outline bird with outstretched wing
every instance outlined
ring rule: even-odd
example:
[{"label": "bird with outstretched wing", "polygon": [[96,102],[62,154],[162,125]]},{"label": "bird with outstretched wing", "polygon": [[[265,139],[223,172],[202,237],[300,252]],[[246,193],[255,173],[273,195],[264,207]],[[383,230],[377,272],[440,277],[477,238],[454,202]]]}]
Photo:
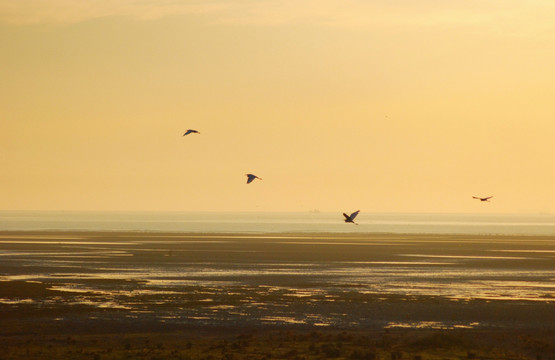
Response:
[{"label": "bird with outstretched wing", "polygon": [[190,129],[189,129],[184,133],[183,137],[184,136],[191,134],[191,133],[200,134],[200,132],[196,130]]},{"label": "bird with outstretched wing", "polygon": [[359,225],[358,224],[354,222],[354,220],[360,211],[361,210],[358,210],[352,213],[353,214],[348,215],[345,213],[343,213],[345,220],[343,220],[347,223],[354,223],[355,225]]},{"label": "bird with outstretched wing", "polygon": [[484,197],[479,197],[473,196],[473,199],[477,199],[483,202],[485,201],[489,201],[489,199],[490,199],[494,196]]},{"label": "bird with outstretched wing", "polygon": [[261,180],[263,179],[253,174],[246,174],[247,178],[247,184],[250,184],[253,180],[257,179]]}]

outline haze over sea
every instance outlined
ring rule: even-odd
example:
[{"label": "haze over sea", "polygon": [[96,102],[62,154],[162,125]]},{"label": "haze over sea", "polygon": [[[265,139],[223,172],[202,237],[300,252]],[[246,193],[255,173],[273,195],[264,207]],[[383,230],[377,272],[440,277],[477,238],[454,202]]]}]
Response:
[{"label": "haze over sea", "polygon": [[225,233],[232,232],[267,232],[271,233],[290,232],[373,233],[456,234],[542,235],[555,235],[555,215],[551,214],[452,214],[412,213],[370,213],[363,210],[357,219],[359,226],[344,223],[340,212],[199,212],[111,212],[71,211],[0,211],[0,230],[54,230],[101,231],[139,231],[172,232]]}]

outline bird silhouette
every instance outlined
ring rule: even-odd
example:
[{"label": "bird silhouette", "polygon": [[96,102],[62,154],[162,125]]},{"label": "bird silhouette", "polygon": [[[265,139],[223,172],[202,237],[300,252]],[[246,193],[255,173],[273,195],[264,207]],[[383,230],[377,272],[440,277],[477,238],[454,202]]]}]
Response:
[{"label": "bird silhouette", "polygon": [[490,202],[489,201],[489,199],[490,199],[494,196],[484,197],[479,197],[473,196],[473,199],[477,199],[483,202],[486,201]]},{"label": "bird silhouette", "polygon": [[188,129],[184,134],[183,136],[190,135],[188,134],[194,133],[199,134],[201,133],[196,130],[190,129]]},{"label": "bird silhouette", "polygon": [[255,175],[251,174],[246,174],[247,178],[248,178],[247,180],[247,184],[251,183],[254,179],[258,179],[261,180],[263,179]]},{"label": "bird silhouette", "polygon": [[345,214],[347,213],[343,213],[345,220],[343,220],[347,223],[354,223],[355,225],[359,225],[358,224],[354,222],[354,220],[360,211],[361,210],[358,210],[354,212],[350,215]]}]

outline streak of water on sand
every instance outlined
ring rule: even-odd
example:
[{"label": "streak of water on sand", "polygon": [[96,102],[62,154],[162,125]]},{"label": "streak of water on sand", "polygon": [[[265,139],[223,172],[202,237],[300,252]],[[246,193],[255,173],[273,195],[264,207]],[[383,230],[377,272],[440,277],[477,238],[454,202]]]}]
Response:
[{"label": "streak of water on sand", "polygon": [[[214,235],[196,234],[191,234],[189,235],[185,234],[167,235],[154,233],[148,234],[141,234],[140,238],[175,239],[181,239],[179,240],[187,239],[186,242],[218,242],[223,243],[229,241],[203,240],[188,240],[191,239],[235,239],[239,240],[256,239],[286,239],[307,238],[315,238],[309,235],[305,236],[299,235],[290,236],[276,235],[253,235],[249,234],[229,235],[222,235],[218,234]],[[121,235],[118,237],[127,238],[137,238],[137,235]]]},{"label": "streak of water on sand", "polygon": [[418,322],[391,322],[386,325],[385,328],[390,329],[398,328],[411,329],[439,329],[443,330],[462,329],[470,329],[478,327],[481,324],[477,322],[465,323],[458,323],[450,324],[442,322],[434,321],[420,321]]},{"label": "streak of water on sand", "polygon": [[276,323],[295,324],[306,324],[306,320],[293,318],[294,317],[280,316],[265,316],[260,319],[261,321],[266,322]]},{"label": "streak of water on sand", "polygon": [[102,241],[97,242],[93,241],[68,241],[50,240],[51,239],[43,241],[15,240],[4,240],[0,241],[1,244],[18,244],[51,245],[113,245],[128,246],[137,245],[137,243],[129,242],[124,242]]},{"label": "streak of water on sand", "polygon": [[108,259],[109,257],[116,256],[133,256],[126,251],[120,250],[94,251],[66,252],[54,252],[28,251],[25,252],[21,251],[15,251],[5,250],[0,252],[0,256],[9,257],[19,257],[23,258],[28,259],[33,257],[38,258],[43,262],[45,257],[52,258],[63,258],[86,257],[90,258],[92,257]]},{"label": "streak of water on sand", "polygon": [[[58,234],[54,235],[30,235],[8,234],[0,234],[0,239],[26,239],[24,240],[33,239],[37,239],[54,240],[58,241],[59,240],[82,240],[88,237],[70,236],[62,235]],[[5,243],[5,241],[0,240],[0,242]],[[16,243],[22,243],[21,241]],[[27,241],[24,242],[27,243]]]},{"label": "streak of water on sand", "polygon": [[455,259],[487,259],[510,260],[527,260],[532,258],[527,257],[507,256],[498,256],[476,255],[443,255],[421,254],[399,254],[399,256],[410,257],[436,258]]},{"label": "streak of water on sand", "polygon": [[437,265],[441,266],[446,265],[453,265],[456,263],[450,262],[444,262],[422,261],[354,261],[352,262],[341,262],[344,264],[348,264],[371,265],[402,265],[411,266],[415,265],[416,266],[420,265],[424,266]]},{"label": "streak of water on sand", "polygon": [[555,250],[533,250],[523,249],[517,250],[513,249],[511,250],[490,250],[488,251],[497,252],[502,252],[521,253],[532,253],[545,254],[543,253],[550,254],[555,254]]},{"label": "streak of water on sand", "polygon": [[389,242],[391,243],[377,242],[373,241],[369,242],[359,241],[361,242],[326,242],[304,241],[297,241],[293,242],[278,242],[279,244],[294,245],[320,245],[351,246],[401,246],[405,244]]}]

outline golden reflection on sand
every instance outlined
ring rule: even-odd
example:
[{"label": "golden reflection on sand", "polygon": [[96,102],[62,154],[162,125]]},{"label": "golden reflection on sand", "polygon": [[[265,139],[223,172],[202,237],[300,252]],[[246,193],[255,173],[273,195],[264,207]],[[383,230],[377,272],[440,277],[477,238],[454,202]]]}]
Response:
[{"label": "golden reflection on sand", "polygon": [[[555,303],[555,269],[551,263],[555,244],[545,242],[546,238],[514,238],[498,237],[358,234],[354,235],[217,235],[134,233],[39,234],[33,235],[5,235],[0,242],[0,291],[0,305],[7,309],[18,308],[40,312],[67,313],[77,318],[94,316],[100,318],[160,319],[166,322],[217,324],[221,322],[319,326],[380,326],[422,328],[450,328],[481,327],[488,319],[501,324],[517,315],[522,322],[533,321],[540,323],[552,313],[546,306]],[[534,307],[534,321],[514,309],[521,306]],[[491,303],[500,309],[498,313],[489,311]],[[457,321],[461,311],[467,321]]]}]

